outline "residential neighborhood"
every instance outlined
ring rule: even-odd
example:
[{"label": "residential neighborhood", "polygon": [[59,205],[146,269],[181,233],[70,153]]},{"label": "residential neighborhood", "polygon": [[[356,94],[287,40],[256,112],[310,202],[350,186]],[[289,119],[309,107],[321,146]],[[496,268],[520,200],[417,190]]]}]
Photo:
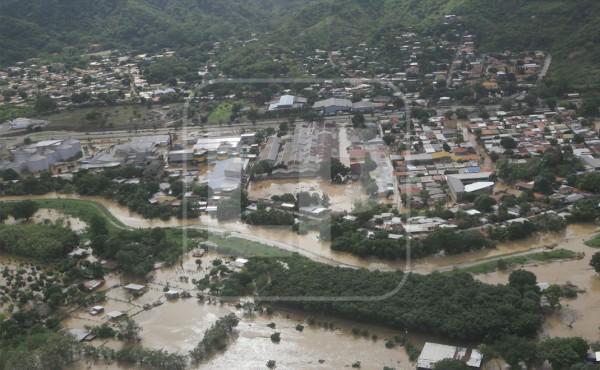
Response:
[{"label": "residential neighborhood", "polygon": [[[317,1],[222,3],[127,0],[119,3],[59,4],[47,16],[79,14],[73,28],[89,16],[72,12],[82,7],[99,16],[86,26],[97,31],[104,13],[118,14],[98,37],[54,30],[40,37],[44,52],[32,53],[33,41],[14,51],[7,30],[29,33],[41,4],[0,4],[9,16],[0,43],[11,48],[0,64],[0,369],[90,368],[199,369],[319,368],[468,370],[543,369],[593,370],[600,362],[599,307],[600,241],[600,102],[592,84],[575,83],[554,71],[568,63],[593,64],[593,43],[578,30],[582,42],[567,58],[550,33],[506,44],[496,22],[488,19],[496,4],[481,4],[480,17],[448,13],[472,0],[455,1],[429,15],[437,2],[331,2]],[[515,34],[548,21],[550,15],[531,12]],[[572,7],[560,1],[544,5],[552,16]],[[413,14],[398,22],[385,14]],[[565,15],[559,25],[577,23]],[[509,11],[500,18],[514,23]],[[580,7],[568,13],[585,15]]]}]

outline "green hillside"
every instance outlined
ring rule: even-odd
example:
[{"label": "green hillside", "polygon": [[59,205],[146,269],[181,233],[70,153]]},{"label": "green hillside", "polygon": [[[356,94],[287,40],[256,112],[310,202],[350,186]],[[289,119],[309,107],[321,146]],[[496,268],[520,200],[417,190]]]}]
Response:
[{"label": "green hillside", "polygon": [[392,29],[412,29],[434,33],[446,32],[442,16],[449,14],[458,15],[463,26],[476,36],[479,50],[545,50],[553,54],[553,62],[548,78],[551,89],[558,89],[567,82],[575,87],[596,89],[600,84],[600,2],[595,0],[375,0],[366,2],[361,0],[322,0],[301,8],[280,25],[272,41],[285,43],[288,47],[333,48],[346,44],[369,40],[377,44],[382,34]]},{"label": "green hillside", "polygon": [[[269,36],[255,46],[262,52],[234,51],[223,60],[231,70],[265,71],[270,74],[269,56],[263,52],[267,44],[287,50],[305,50],[315,48],[336,48],[364,41],[378,44],[386,33],[410,28],[434,34],[446,32],[443,14],[457,14],[460,23],[475,35],[479,50],[547,50],[553,55],[553,63],[545,87],[552,93],[563,93],[568,88],[596,89],[600,84],[600,0],[359,0],[152,0],[35,0],[21,1],[1,0],[0,6],[0,66],[33,56],[61,52],[71,46],[80,51],[91,44],[100,43],[106,48],[123,46],[146,52],[166,47],[174,48],[203,46],[203,42],[223,40],[231,36],[248,37],[254,32],[270,32]],[[283,74],[286,70],[275,70],[276,74]]]},{"label": "green hillside", "polygon": [[106,48],[125,46],[143,51],[155,50],[159,48],[200,45],[204,41],[217,41],[233,36],[250,37],[251,33],[265,31],[269,29],[299,6],[305,4],[307,0],[221,0],[217,2],[206,0],[44,0],[6,1],[0,3],[0,65],[5,65],[34,56],[62,52],[65,47],[86,47],[92,44],[101,44]]},{"label": "green hillside", "polygon": [[[492,0],[455,0],[450,2],[448,11],[463,15],[466,25],[477,35],[482,47],[489,50],[499,50],[507,48],[514,50],[529,50],[540,49],[549,51],[553,56],[553,62],[547,82],[552,82],[555,86],[569,82],[576,88],[587,88],[597,89],[600,84],[600,2],[593,0],[507,0],[500,2]],[[508,13],[505,9],[512,9]]]}]

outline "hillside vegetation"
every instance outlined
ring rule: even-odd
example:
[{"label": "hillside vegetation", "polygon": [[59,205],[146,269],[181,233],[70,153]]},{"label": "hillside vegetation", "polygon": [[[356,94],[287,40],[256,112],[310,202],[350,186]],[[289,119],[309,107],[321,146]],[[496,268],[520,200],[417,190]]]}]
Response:
[{"label": "hillside vegetation", "polygon": [[0,64],[4,65],[42,54],[60,53],[67,47],[86,47],[92,44],[102,44],[103,48],[109,48],[125,46],[143,51],[149,51],[161,48],[176,48],[182,46],[202,46],[202,42],[222,40],[234,35],[250,38],[252,32],[265,31],[306,0],[223,0],[217,2],[206,0],[30,0],[26,1],[0,1]]},{"label": "hillside vegetation", "polygon": [[485,51],[498,51],[509,49],[514,51],[529,50],[545,50],[553,55],[553,64],[550,70],[549,79],[552,84],[567,83],[581,88],[598,86],[600,82],[600,2],[593,0],[508,0],[504,1],[488,0],[375,0],[367,2],[359,0],[323,0],[303,7],[280,26],[271,41],[285,42],[291,48],[331,48],[367,40],[377,46],[383,33],[410,29],[423,31],[432,35],[446,32],[448,27],[444,23],[444,15],[458,15],[462,26],[476,36],[478,49]]},{"label": "hillside vegetation", "polygon": [[[304,50],[314,48],[336,48],[363,41],[378,45],[384,34],[409,29],[423,31],[431,35],[447,32],[449,26],[444,23],[444,15],[456,14],[462,27],[475,35],[479,50],[547,50],[553,55],[553,63],[546,82],[552,89],[581,88],[595,88],[600,82],[600,2],[593,0],[376,0],[369,1],[355,0],[224,0],[217,2],[205,0],[80,0],[76,1],[44,0],[17,1],[3,0],[0,4],[0,64],[5,65],[33,56],[69,51],[69,47],[81,48],[98,43],[107,48],[125,46],[144,52],[164,48],[191,47],[208,50],[212,42],[235,36],[250,39],[253,32],[271,32],[254,46],[260,50],[268,44],[290,50]],[[270,61],[263,51],[261,59],[247,58],[234,52],[224,59],[224,63],[242,65],[250,71],[264,69],[264,65],[252,66]]]}]

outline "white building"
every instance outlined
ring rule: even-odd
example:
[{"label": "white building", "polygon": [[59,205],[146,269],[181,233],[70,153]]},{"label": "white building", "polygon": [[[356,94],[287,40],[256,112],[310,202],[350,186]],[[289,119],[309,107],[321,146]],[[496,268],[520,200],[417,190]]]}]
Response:
[{"label": "white building", "polygon": [[452,359],[464,362],[470,367],[475,368],[480,368],[483,355],[475,349],[471,349],[460,347],[450,346],[441,344],[426,342],[417,362],[417,369],[433,369],[434,365],[438,362],[445,359]]},{"label": "white building", "polygon": [[249,161],[248,159],[240,158],[232,158],[221,161],[218,161],[212,171],[205,176],[202,182],[208,185],[215,193],[224,192],[229,192],[237,189],[241,184],[243,175],[248,165]]},{"label": "white building", "polygon": [[270,103],[268,109],[269,111],[284,110],[297,108],[301,108],[308,103],[306,98],[289,95],[284,95],[280,97],[279,101]]}]

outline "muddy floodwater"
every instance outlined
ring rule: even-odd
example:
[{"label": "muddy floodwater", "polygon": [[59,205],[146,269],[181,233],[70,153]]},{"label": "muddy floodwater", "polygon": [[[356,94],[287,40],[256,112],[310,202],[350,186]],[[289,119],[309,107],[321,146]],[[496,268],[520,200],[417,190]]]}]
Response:
[{"label": "muddy floodwater", "polygon": [[352,211],[354,205],[356,201],[365,199],[366,196],[359,181],[343,185],[335,184],[317,179],[307,179],[299,178],[297,179],[275,179],[251,182],[249,186],[248,193],[250,197],[269,199],[273,195],[281,195],[287,193],[295,194],[301,192],[317,193],[322,197],[324,193],[330,198],[330,209],[337,212]]},{"label": "muddy floodwater", "polygon": [[[574,299],[562,299],[562,308],[547,319],[544,324],[541,336],[580,336],[592,340],[600,340],[600,276],[593,270],[589,264],[591,257],[598,249],[591,248],[584,245],[584,241],[589,239],[598,229],[596,225],[571,225],[567,230],[564,239],[559,243],[559,247],[586,254],[583,259],[558,262],[535,264],[528,264],[525,269],[536,274],[538,282],[546,282],[552,284],[562,284],[571,283],[586,291]],[[507,284],[509,272],[495,272],[476,276],[483,282],[495,284]]]},{"label": "muddy floodwater", "polygon": [[[275,315],[255,314],[243,318],[228,349],[195,368],[202,369],[263,369],[268,359],[276,360],[280,369],[348,368],[356,361],[361,361],[362,369],[380,369],[384,366],[406,369],[414,369],[402,347],[385,349],[385,338],[398,333],[379,327],[374,327],[333,318],[319,318],[335,322],[335,330],[307,325],[309,314],[277,310]],[[496,248],[453,256],[434,256],[411,262],[410,270],[420,273],[449,269],[480,259],[554,246],[586,254],[583,259],[549,263],[527,264],[524,268],[536,274],[538,281],[559,284],[571,283],[586,291],[575,299],[562,299],[563,308],[546,319],[540,336],[580,336],[592,340],[600,340],[600,278],[589,266],[590,257],[596,250],[582,244],[599,230],[596,225],[570,225],[564,232],[550,233],[516,242],[500,243]],[[134,299],[122,288],[124,284],[141,281],[115,274],[109,275],[103,289],[107,290],[106,312],[120,310],[129,313],[142,327],[142,345],[184,353],[194,347],[208,327],[220,317],[231,312],[243,314],[233,306],[214,303],[200,302],[195,298],[167,301],[162,290],[168,284],[170,288],[189,291],[195,296],[191,279],[200,279],[208,270],[196,266],[194,257],[186,255],[180,264],[154,272],[146,293]],[[77,198],[99,202],[105,206],[126,225],[132,227],[164,227],[177,226],[204,227],[231,232],[233,236],[271,243],[276,242],[295,247],[339,264],[385,270],[408,267],[402,262],[391,262],[373,258],[361,259],[349,254],[331,251],[328,244],[320,241],[315,232],[300,236],[286,228],[270,228],[249,226],[239,222],[220,223],[209,216],[183,222],[175,219],[168,221],[146,220],[113,202],[99,197],[79,197],[75,195],[59,195],[64,198]],[[82,328],[86,325],[97,325],[106,320],[101,316],[92,316],[84,308],[71,314],[62,324],[67,327]],[[507,284],[509,272],[495,272],[476,276],[483,282],[495,284]],[[87,364],[80,362],[75,369],[122,369],[118,365],[101,363]],[[437,340],[408,333],[408,337],[419,349],[428,340]],[[369,339],[352,335],[352,326],[369,329]],[[271,343],[269,336],[275,331],[281,332],[282,339],[280,344]],[[203,266],[208,266],[217,255],[209,253],[202,257]],[[117,349],[122,348],[122,342],[110,341],[104,345]],[[164,303],[145,311],[143,306],[158,301]],[[50,216],[49,210],[41,210],[39,216],[62,217],[59,213]],[[304,323],[305,329],[301,332],[294,330],[297,323]],[[277,325],[275,330],[266,327],[271,321]],[[57,198],[57,194],[50,194],[44,198]],[[102,341],[94,339],[93,344],[102,345]],[[72,226],[81,221],[70,219]],[[377,335],[378,340],[372,341],[371,334]]]},{"label": "muddy floodwater", "polygon": [[[380,370],[384,365],[399,369],[414,369],[402,347],[387,349],[384,340],[398,333],[386,329],[364,325],[359,327],[369,329],[369,337],[354,336],[351,330],[355,324],[345,321],[334,319],[335,329],[326,329],[317,325],[307,325],[307,315],[288,311],[277,311],[274,315],[262,314],[251,314],[241,320],[226,350],[211,357],[204,363],[190,366],[191,369],[264,369],[267,360],[275,360],[279,369],[338,369],[351,366],[355,361],[361,361],[361,368]],[[200,341],[205,330],[220,317],[232,312],[240,314],[233,306],[178,301],[170,302],[136,317],[136,321],[144,328],[142,344],[150,348],[163,349],[173,352],[186,353]],[[100,368],[113,369],[122,368],[115,364],[96,364],[80,365],[79,369],[89,368]],[[281,342],[277,344],[271,342],[270,335],[275,332],[281,333]],[[305,326],[302,332],[294,329],[299,322]],[[423,345],[422,339],[418,338],[413,342],[419,347]],[[274,322],[276,326],[273,330],[266,325]],[[372,340],[371,335],[377,335],[377,340]]]},{"label": "muddy floodwater", "polygon": [[[361,258],[348,253],[338,252],[331,250],[329,243],[319,240],[318,233],[314,231],[304,235],[299,235],[288,227],[265,227],[248,225],[240,221],[220,222],[215,218],[209,215],[203,215],[197,219],[180,220],[175,218],[165,221],[157,219],[148,220],[113,201],[101,197],[89,196],[80,196],[73,194],[62,194],[50,193],[37,198],[46,199],[64,198],[69,199],[78,199],[94,201],[103,205],[126,226],[135,228],[156,227],[178,227],[183,226],[205,228],[211,231],[230,232],[233,237],[244,238],[274,246],[283,247],[322,262],[371,269],[390,270],[401,269],[419,273],[429,273],[435,270],[447,270],[455,266],[459,267],[470,262],[502,255],[527,251],[555,245],[563,248],[563,241],[573,239],[574,234],[579,235],[580,247],[586,249],[588,254],[594,250],[583,245],[581,239],[587,239],[591,237],[595,229],[593,225],[584,226],[570,225],[566,231],[542,234],[522,240],[499,243],[496,247],[452,256],[446,256],[436,255],[417,260],[411,260],[408,264],[403,261],[390,261],[373,257]],[[29,197],[3,197],[2,200],[23,200]]]},{"label": "muddy floodwater", "polygon": [[[337,369],[351,366],[355,361],[361,361],[361,369],[381,369],[384,365],[400,369],[413,369],[404,349],[400,346],[389,350],[385,346],[385,339],[401,333],[380,327],[356,323],[331,317],[315,316],[316,324],[308,325],[309,315],[301,312],[276,308],[274,314],[256,313],[244,315],[243,311],[230,304],[204,301],[195,298],[167,300],[162,290],[167,283],[171,289],[188,290],[195,296],[191,279],[200,279],[209,270],[196,267],[194,256],[186,255],[181,264],[155,271],[150,284],[115,274],[108,275],[103,289],[109,298],[102,304],[107,312],[119,310],[128,314],[143,328],[141,344],[147,347],[181,353],[188,353],[201,340],[204,333],[217,319],[232,312],[242,318],[226,351],[214,355],[202,364],[192,365],[190,369],[263,369],[268,360],[275,360],[279,369]],[[63,327],[80,328],[110,322],[103,314],[93,316],[83,307],[73,313],[61,323]],[[116,363],[87,363],[81,360],[72,369],[126,369]],[[139,297],[132,297],[122,286],[132,282],[147,285],[147,291]],[[107,341],[95,338],[90,344],[107,346],[116,350],[123,348],[123,343],[115,340]],[[407,338],[419,348],[427,340],[440,340],[432,337],[415,336],[408,333]],[[202,258],[202,265],[210,266],[214,258],[223,258],[225,263],[230,263],[226,258],[213,253],[207,253]],[[368,337],[352,335],[352,327],[368,328]],[[271,342],[270,335],[275,332],[281,333],[281,342],[277,344]],[[161,305],[145,310],[143,305],[161,300]],[[334,322],[334,329],[326,329],[318,323]],[[297,323],[305,326],[303,331],[296,330]],[[271,323],[275,323],[275,329],[267,327]],[[187,277],[188,281],[182,281],[181,276]]]},{"label": "muddy floodwater", "polygon": [[[37,211],[30,220],[38,224],[51,223],[51,224],[62,223],[62,225],[72,230],[77,233],[81,233],[85,231],[87,225],[85,222],[78,218],[67,215],[57,210],[53,209],[46,209],[44,208]],[[11,216],[4,223],[9,225],[14,224],[18,221]]]}]

